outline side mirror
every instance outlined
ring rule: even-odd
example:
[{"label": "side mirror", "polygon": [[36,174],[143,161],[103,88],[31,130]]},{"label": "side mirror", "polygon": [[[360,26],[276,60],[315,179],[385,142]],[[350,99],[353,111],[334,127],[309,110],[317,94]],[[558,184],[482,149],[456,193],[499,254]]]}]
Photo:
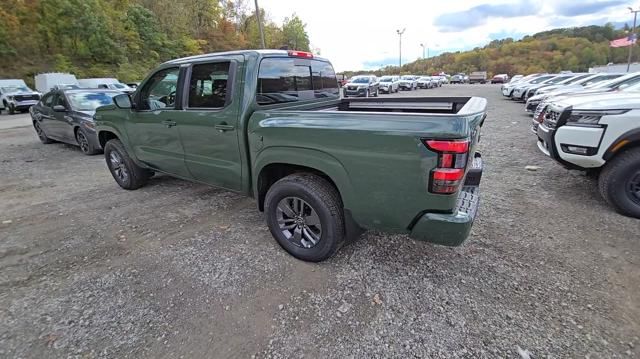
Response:
[{"label": "side mirror", "polygon": [[68,110],[62,105],[55,105],[53,108],[54,111],[57,112],[65,112]]},{"label": "side mirror", "polygon": [[128,94],[120,94],[118,95],[113,97],[113,100],[116,106],[121,109],[130,109],[134,108],[132,101]]}]

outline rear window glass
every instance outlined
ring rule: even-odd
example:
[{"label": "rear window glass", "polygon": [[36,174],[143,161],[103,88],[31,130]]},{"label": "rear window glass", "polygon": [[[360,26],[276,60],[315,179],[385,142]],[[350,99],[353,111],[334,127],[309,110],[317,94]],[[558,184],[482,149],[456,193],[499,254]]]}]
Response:
[{"label": "rear window glass", "polygon": [[256,100],[259,105],[266,105],[340,96],[335,71],[328,62],[317,60],[303,60],[295,58],[266,58],[261,61],[258,77],[258,86]]}]

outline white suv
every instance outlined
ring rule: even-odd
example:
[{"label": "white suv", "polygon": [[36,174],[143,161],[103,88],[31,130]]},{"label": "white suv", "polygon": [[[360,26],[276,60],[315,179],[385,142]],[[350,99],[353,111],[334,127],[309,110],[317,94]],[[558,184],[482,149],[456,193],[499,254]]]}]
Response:
[{"label": "white suv", "polygon": [[548,105],[545,111],[543,122],[537,126],[538,147],[544,153],[568,168],[593,171],[599,174],[599,190],[604,199],[621,213],[640,219],[640,91],[621,92],[568,97]]}]

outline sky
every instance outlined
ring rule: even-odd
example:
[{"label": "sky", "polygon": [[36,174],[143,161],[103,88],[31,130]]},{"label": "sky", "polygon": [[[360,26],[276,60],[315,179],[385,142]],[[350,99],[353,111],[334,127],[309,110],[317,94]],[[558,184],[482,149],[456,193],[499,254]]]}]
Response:
[{"label": "sky", "polygon": [[332,62],[337,71],[354,70],[372,70],[387,65],[397,65],[399,57],[399,37],[396,30],[406,29],[402,36],[402,58],[403,64],[423,57],[423,43],[425,55],[433,56],[439,53],[470,49],[488,44],[491,40],[511,37],[518,40],[526,35],[555,28],[591,25],[602,25],[608,22],[619,24],[627,22],[631,25],[634,18],[626,7],[631,6],[640,9],[640,1],[624,0],[463,0],[436,1],[432,0],[322,0],[318,1],[302,0],[259,0],[259,6],[265,9],[270,20],[280,23],[294,12],[306,23],[312,46]]}]

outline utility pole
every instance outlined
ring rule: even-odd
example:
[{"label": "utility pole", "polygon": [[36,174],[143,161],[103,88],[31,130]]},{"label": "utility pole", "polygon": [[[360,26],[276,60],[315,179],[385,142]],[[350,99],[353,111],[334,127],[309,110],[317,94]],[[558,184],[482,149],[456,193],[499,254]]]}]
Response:
[{"label": "utility pole", "polygon": [[258,5],[258,0],[255,0],[255,4],[256,18],[260,35],[261,41],[261,45],[262,49],[266,49],[265,41],[263,25],[260,16],[260,9]]},{"label": "utility pole", "polygon": [[397,30],[397,34],[399,35],[399,73],[401,73],[402,59],[402,34],[405,32],[406,28],[401,29],[403,30]]},{"label": "utility pole", "polygon": [[424,61],[425,57],[425,44],[421,43],[420,45],[422,49],[422,58]]}]

